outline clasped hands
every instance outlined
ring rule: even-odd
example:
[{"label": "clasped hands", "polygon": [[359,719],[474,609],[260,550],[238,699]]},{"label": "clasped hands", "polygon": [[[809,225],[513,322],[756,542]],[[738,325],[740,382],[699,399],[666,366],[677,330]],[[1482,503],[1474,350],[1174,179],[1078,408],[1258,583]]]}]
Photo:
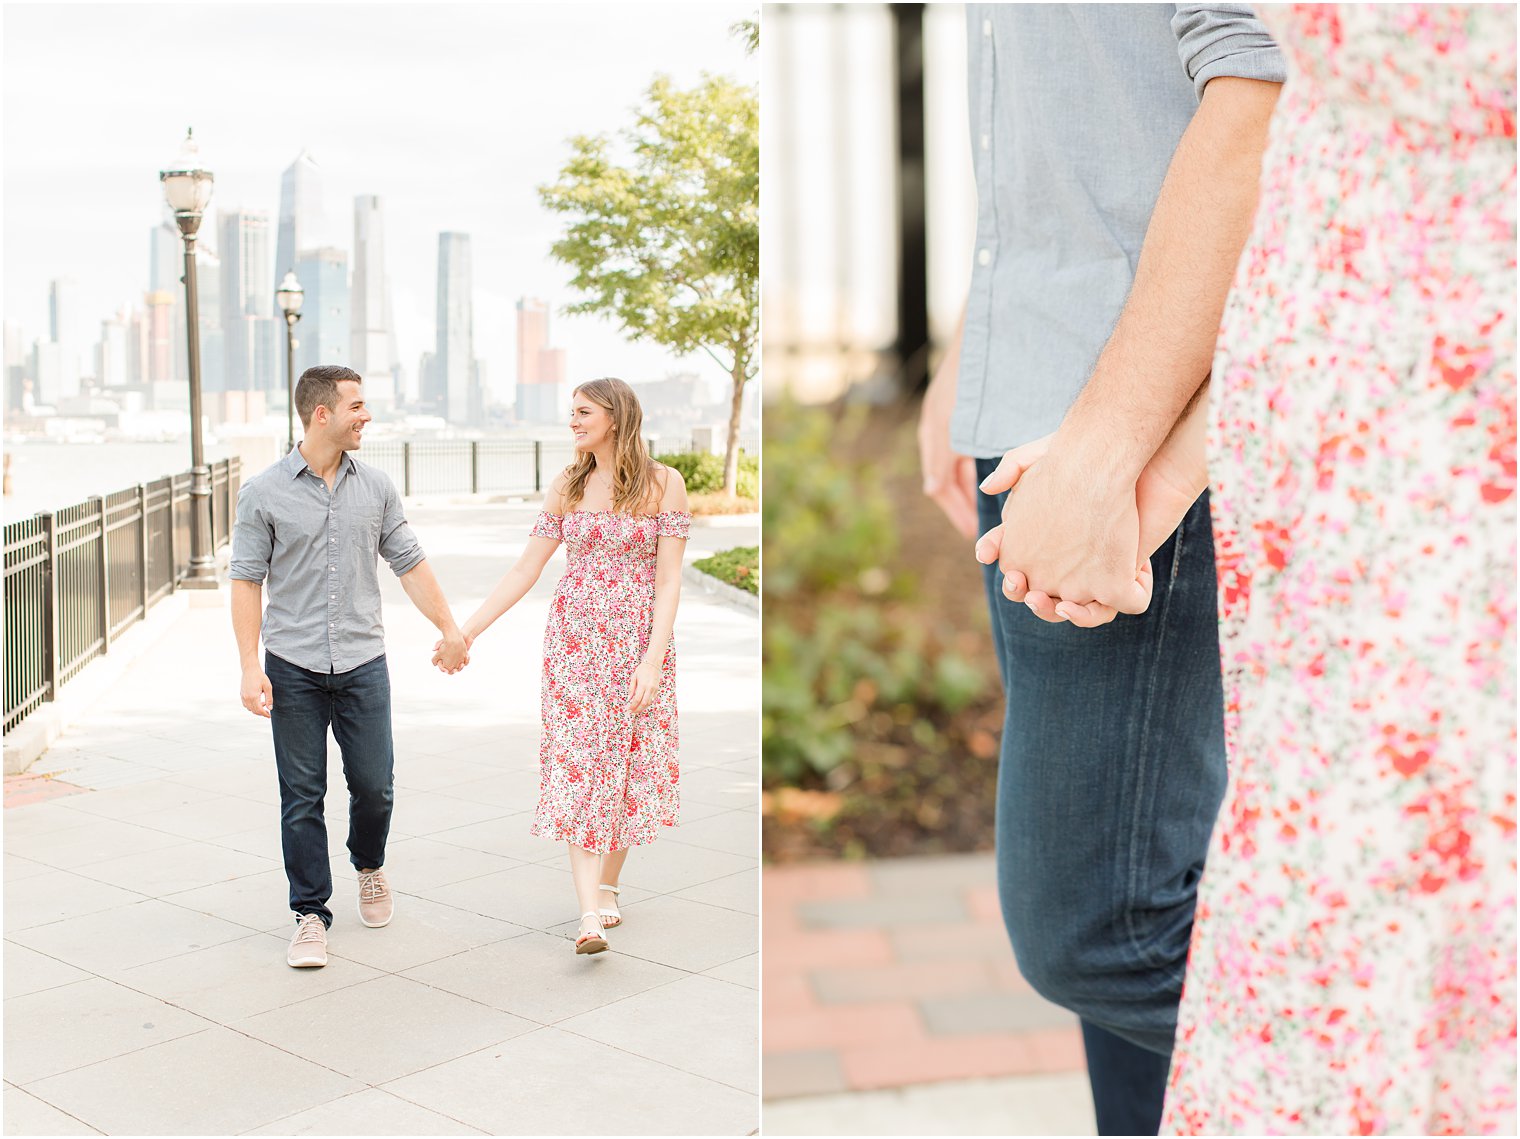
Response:
[{"label": "clasped hands", "polygon": [[434,652],[431,663],[446,674],[453,675],[462,670],[469,662],[469,650],[474,640],[473,636],[459,632],[454,636],[446,636],[437,641],[433,647]]},{"label": "clasped hands", "polygon": [[1001,521],[976,542],[976,558],[984,564],[998,564],[1003,573],[1003,593],[1011,600],[1024,603],[1040,619],[1091,628],[1112,621],[1118,613],[1137,614],[1148,609],[1154,584],[1149,555],[1174,531],[1200,491],[1168,455],[1157,455],[1133,483],[1096,469],[1084,455],[1052,446],[1052,435],[1009,451],[979,488],[990,495],[1009,490]]}]

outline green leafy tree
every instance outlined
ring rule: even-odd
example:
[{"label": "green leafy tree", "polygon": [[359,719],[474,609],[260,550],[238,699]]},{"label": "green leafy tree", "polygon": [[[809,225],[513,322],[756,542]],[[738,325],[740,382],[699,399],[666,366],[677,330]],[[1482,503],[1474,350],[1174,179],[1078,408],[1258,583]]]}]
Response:
[{"label": "green leafy tree", "polygon": [[721,76],[705,75],[695,87],[683,91],[663,75],[652,82],[632,124],[615,136],[631,159],[624,165],[614,159],[615,142],[607,136],[577,136],[571,140],[572,154],[554,183],[538,188],[542,204],[569,219],[564,237],[552,246],[552,255],[573,269],[572,286],[582,296],[565,311],[614,319],[630,339],[653,341],[677,353],[703,352],[726,370],[733,383],[723,489],[731,496],[736,486],[739,430],[744,386],[758,373],[759,193],[758,101],[755,89]]}]

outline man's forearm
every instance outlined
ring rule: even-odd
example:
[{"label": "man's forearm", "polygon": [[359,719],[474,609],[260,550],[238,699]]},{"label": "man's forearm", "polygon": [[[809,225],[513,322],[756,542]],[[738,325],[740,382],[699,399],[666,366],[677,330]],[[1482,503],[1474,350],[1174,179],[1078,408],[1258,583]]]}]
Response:
[{"label": "man's forearm", "polygon": [[1076,451],[1082,465],[1120,483],[1132,483],[1168,436],[1209,371],[1226,296],[1254,216],[1268,125],[1280,85],[1256,80],[1221,78],[1211,81],[1171,163],[1149,225],[1129,298],[1089,381],[1067,415],[1052,444],[1052,455]]},{"label": "man's forearm", "polygon": [[404,590],[415,606],[446,638],[460,635],[458,627],[435,576],[428,563],[425,559],[399,578]]},{"label": "man's forearm", "polygon": [[240,664],[244,669],[258,665],[258,644],[262,618],[261,583],[235,579],[231,583],[231,611],[234,630],[239,652]]}]

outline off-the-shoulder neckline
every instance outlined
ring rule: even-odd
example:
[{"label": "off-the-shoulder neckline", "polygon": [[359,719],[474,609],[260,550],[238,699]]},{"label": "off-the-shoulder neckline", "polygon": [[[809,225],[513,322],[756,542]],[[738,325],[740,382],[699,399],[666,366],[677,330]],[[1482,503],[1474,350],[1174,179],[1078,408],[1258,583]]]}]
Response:
[{"label": "off-the-shoulder neckline", "polygon": [[596,515],[607,514],[624,517],[650,519],[655,519],[667,515],[690,515],[689,511],[672,510],[662,511],[655,514],[623,514],[619,512],[610,510],[580,510],[570,511],[565,514],[556,515],[546,510],[541,512],[560,519],[577,515]]}]

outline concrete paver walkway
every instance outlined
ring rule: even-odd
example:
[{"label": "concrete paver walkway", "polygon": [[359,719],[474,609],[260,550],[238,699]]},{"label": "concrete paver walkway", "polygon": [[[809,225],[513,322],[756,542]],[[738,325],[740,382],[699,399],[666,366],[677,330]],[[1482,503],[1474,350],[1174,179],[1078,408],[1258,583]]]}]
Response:
[{"label": "concrete paver walkway", "polygon": [[[472,665],[451,679],[428,665],[435,634],[382,566],[394,710],[397,796],[387,867],[398,909],[389,928],[363,928],[346,851],[346,796],[333,744],[326,807],[335,884],[329,966],[295,971],[283,963],[289,926],[269,725],[240,708],[235,649],[226,608],[192,608],[28,774],[4,815],[4,1115],[7,1134],[418,1134],[751,1133],[758,1125],[758,624],[754,616],[686,590],[677,622],[683,826],[631,854],[624,873],[624,927],[610,932],[611,953],[576,957],[570,943],[577,912],[564,848],[526,833],[537,790],[540,643],[550,594],[563,562],[556,557],[538,587],[476,644]],[[460,619],[468,615],[522,548],[536,505],[412,505],[407,512]],[[756,540],[753,528],[694,529],[689,557]]]},{"label": "concrete paver walkway", "polygon": [[992,855],[949,855],[870,862],[767,867],[764,873],[763,1019],[765,1131],[769,1134],[1093,1134],[1094,1126],[1077,1018],[1035,994],[1017,972],[999,914]]}]

